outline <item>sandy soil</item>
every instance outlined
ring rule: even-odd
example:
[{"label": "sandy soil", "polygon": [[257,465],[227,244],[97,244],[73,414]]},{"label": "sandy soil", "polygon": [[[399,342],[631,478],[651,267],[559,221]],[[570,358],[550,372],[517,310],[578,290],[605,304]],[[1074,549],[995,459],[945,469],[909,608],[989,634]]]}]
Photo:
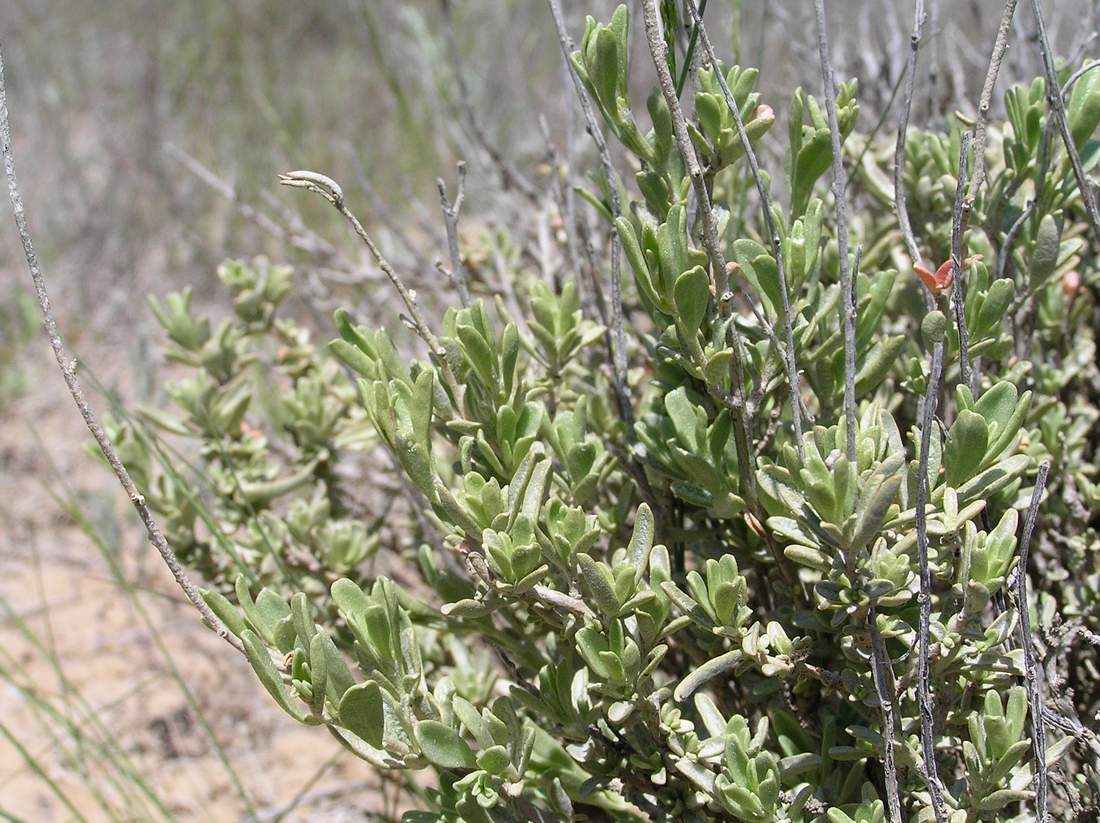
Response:
[{"label": "sandy soil", "polygon": [[[321,730],[299,726],[284,715],[260,688],[246,662],[202,626],[147,543],[111,478],[80,447],[88,439],[49,357],[44,338],[39,337],[22,353],[20,367],[29,369],[30,390],[0,414],[0,607],[0,662],[9,673],[0,672],[0,812],[30,822],[75,819],[4,734],[5,730],[41,764],[47,776],[87,820],[145,820],[147,813],[107,812],[95,799],[96,790],[112,803],[118,797],[98,746],[108,737],[178,820],[229,821],[254,819],[219,759],[211,734],[223,748],[258,819],[333,821],[375,819],[396,792],[383,789],[365,766],[343,751]],[[97,522],[122,524],[108,546],[137,588],[135,596],[164,641],[162,650],[94,545],[46,492],[52,466],[86,502],[81,509]],[[77,736],[61,722],[37,717],[34,703],[15,684],[28,688],[76,722]],[[19,628],[20,620],[53,652],[69,685],[65,687],[43,650],[35,648]],[[108,352],[90,353],[84,345],[81,352],[98,366],[113,360]],[[173,665],[192,693],[194,709],[173,674]],[[102,733],[87,718],[84,706],[94,708]],[[305,798],[291,810],[286,809],[300,794]],[[333,757],[316,782],[310,782]]]}]

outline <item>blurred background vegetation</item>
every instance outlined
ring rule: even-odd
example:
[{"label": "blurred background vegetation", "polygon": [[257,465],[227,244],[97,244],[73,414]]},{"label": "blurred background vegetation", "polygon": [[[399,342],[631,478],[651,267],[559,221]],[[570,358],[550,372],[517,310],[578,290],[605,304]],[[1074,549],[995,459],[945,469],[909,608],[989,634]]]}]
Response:
[{"label": "blurred background vegetation", "polygon": [[[156,393],[146,297],[192,285],[203,308],[225,311],[213,269],[223,258],[263,254],[310,271],[370,268],[333,214],[316,198],[295,197],[274,185],[278,172],[309,167],[341,181],[352,207],[425,294],[446,290],[432,263],[446,254],[435,179],[453,180],[456,160],[469,163],[463,243],[482,229],[515,225],[517,198],[501,187],[496,152],[532,180],[545,173],[550,147],[585,169],[593,167],[547,7],[537,0],[324,0],[188,0],[4,0],[0,24],[16,149],[31,223],[67,339],[104,386],[133,402]],[[361,819],[365,809],[382,819],[401,789],[364,785],[353,764],[330,760],[337,749],[277,715],[241,660],[229,660],[183,608],[103,474],[78,448],[83,437],[37,332],[16,235],[5,217],[0,250],[0,644],[0,816],[15,820],[146,819],[133,810],[152,804],[178,819]],[[783,121],[790,92],[800,83],[819,91],[811,3],[710,0],[707,18],[727,57],[761,68],[761,94]],[[927,0],[930,17],[912,123],[917,127],[973,112],[1002,5],[986,0]],[[860,78],[863,130],[871,130],[892,101],[907,51],[912,10],[909,0],[835,0],[834,60],[840,76]],[[1067,58],[1096,54],[1100,1],[1047,0],[1048,22],[1056,51]],[[1027,3],[1020,3],[1017,37],[999,88],[1039,73]],[[577,40],[587,11],[605,20],[612,0],[569,0],[563,4]],[[632,79],[640,96],[650,88],[652,67],[638,42]],[[363,308],[391,295],[367,287],[341,295]],[[328,320],[301,303],[295,310],[324,337]]]}]

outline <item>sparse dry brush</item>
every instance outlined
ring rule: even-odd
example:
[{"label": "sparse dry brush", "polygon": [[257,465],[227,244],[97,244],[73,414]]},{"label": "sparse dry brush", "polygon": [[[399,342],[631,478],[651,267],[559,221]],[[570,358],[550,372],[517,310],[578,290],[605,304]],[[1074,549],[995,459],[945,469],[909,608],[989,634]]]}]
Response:
[{"label": "sparse dry brush", "polygon": [[[447,243],[431,308],[387,261],[336,182],[312,170],[286,173],[280,182],[324,199],[340,214],[399,296],[400,325],[355,308],[335,312],[336,340],[324,347],[279,310],[296,281],[291,270],[258,258],[219,269],[235,313],[216,327],[193,311],[186,291],[153,304],[168,358],[186,373],[167,388],[175,407],[116,416],[104,432],[81,407],[164,556],[201,576],[204,618],[249,659],[263,688],[295,720],[319,726],[376,770],[432,770],[436,782],[411,781],[409,821],[627,820],[872,823],[1096,819],[1099,806],[1100,560],[1096,348],[1099,222],[1090,176],[1100,158],[1100,70],[1053,60],[1038,0],[1007,3],[975,120],[953,115],[940,130],[909,125],[926,20],[918,0],[899,96],[861,132],[857,83],[834,80],[825,2],[815,4],[822,88],[796,90],[787,101],[761,99],[755,68],[722,65],[695,3],[644,1],[587,25],[575,49],[556,0],[548,2],[594,153],[581,170],[551,156],[547,174],[530,174],[494,151],[471,110],[468,125],[519,202],[553,214],[552,230],[462,231],[465,168],[454,191],[439,183]],[[1045,76],[1003,90],[1005,118],[989,117],[1014,17],[1034,29]],[[631,100],[630,27],[651,56],[657,83],[642,106]],[[3,152],[42,310],[49,311],[15,189],[5,108]],[[82,405],[77,376],[49,319],[65,377]]]}]

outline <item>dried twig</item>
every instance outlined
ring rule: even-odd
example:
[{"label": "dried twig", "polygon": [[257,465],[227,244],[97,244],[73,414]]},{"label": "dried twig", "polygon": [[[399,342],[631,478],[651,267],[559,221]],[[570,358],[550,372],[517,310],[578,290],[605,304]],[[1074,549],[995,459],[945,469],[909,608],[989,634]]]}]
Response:
[{"label": "dried twig", "polygon": [[846,425],[848,459],[854,463],[856,455],[856,425],[855,392],[856,348],[855,335],[856,311],[853,280],[848,259],[848,228],[846,190],[847,182],[842,153],[842,144],[836,109],[836,92],[834,74],[830,56],[824,0],[815,0],[818,41],[823,81],[823,90],[831,136],[832,148],[833,191],[835,204],[836,225],[841,283],[841,321],[844,337],[844,361],[845,373],[843,402]]},{"label": "dried twig", "polygon": [[1037,37],[1047,82],[1047,95],[1052,117],[1054,118],[1061,134],[1087,215],[1096,239],[1100,242],[1100,215],[1092,188],[1084,172],[1080,157],[1075,147],[1068,123],[1064,104],[1041,10],[1039,0],[1030,0],[1037,29]]},{"label": "dried twig", "polygon": [[685,86],[687,78],[691,70],[695,50],[700,32],[701,21],[706,11],[708,0],[700,0],[697,11],[694,4],[694,0],[688,0],[689,7],[695,21],[685,53],[684,62],[680,77],[676,84],[677,96],[681,95]]},{"label": "dried twig", "polygon": [[917,58],[926,16],[924,9],[924,0],[914,0],[914,23],[910,43],[910,50],[905,70],[906,74],[904,100],[899,119],[894,159],[894,190],[895,210],[908,252],[914,265],[922,264],[921,257],[910,222],[904,185],[905,151],[907,132],[912,105]]},{"label": "dried twig", "polygon": [[431,329],[417,305],[415,292],[409,289],[381,252],[358,219],[347,207],[342,190],[334,181],[322,174],[302,170],[279,175],[279,183],[294,188],[303,188],[321,196],[336,208],[352,227],[356,234],[367,247],[370,254],[398,292],[410,315],[410,320],[415,331],[427,345],[432,355],[439,361],[443,379],[455,403],[461,395],[457,382],[447,360],[446,350]]},{"label": "dried twig", "polygon": [[[622,299],[621,254],[621,242],[617,228],[613,226],[611,236],[611,319],[613,347],[613,370],[616,394],[621,416],[626,424],[628,436],[634,438],[634,419],[627,381],[627,361],[626,357]],[[622,207],[615,181],[616,177],[606,141],[597,121],[586,91],[572,64],[573,45],[566,27],[559,0],[548,0],[566,66],[582,109],[588,131],[596,147],[607,181],[610,203],[613,216],[617,220],[622,214]]]},{"label": "dried twig", "polygon": [[311,230],[297,223],[293,225],[287,219],[281,224],[269,214],[243,200],[235,187],[197,159],[171,143],[165,148],[166,153],[197,179],[234,206],[241,215],[278,240],[310,253],[329,258],[337,256],[337,248]]},{"label": "dried twig", "polygon": [[1024,225],[1030,217],[1036,206],[1036,200],[1031,200],[1010,227],[998,253],[996,264],[996,279],[1004,278],[1007,266],[1007,262],[1016,238]]},{"label": "dried twig", "polygon": [[901,823],[902,818],[895,753],[897,721],[894,709],[894,677],[887,652],[877,625],[878,608],[871,606],[868,615],[868,622],[870,629],[872,648],[872,675],[882,715],[882,734],[884,742],[884,751],[883,764],[886,787],[890,823]]},{"label": "dried twig", "polygon": [[1018,0],[1006,0],[993,48],[986,77],[980,97],[976,122],[973,132],[974,167],[964,206],[964,219],[968,219],[985,178],[985,156],[987,123],[993,95],[1001,64],[1008,46],[1010,30]]},{"label": "dried twig", "polygon": [[539,191],[490,141],[478,117],[470,97],[469,89],[466,83],[466,75],[456,41],[452,8],[452,0],[441,0],[441,4],[444,24],[443,31],[448,57],[459,95],[459,106],[467,128],[475,141],[498,169],[504,185],[513,187],[529,198],[535,200],[539,199]]},{"label": "dried twig", "polygon": [[932,35],[930,44],[931,48],[928,77],[927,112],[927,121],[931,123],[940,112],[939,107],[940,101],[939,92],[940,69],[942,64],[940,57],[942,51],[941,44],[943,33],[941,26],[940,4],[939,0],[929,0],[930,19]]},{"label": "dried twig", "polygon": [[45,281],[30,235],[15,170],[5,84],[3,76],[3,59],[0,53],[0,142],[14,216],[46,332],[57,363],[73,401],[91,434],[146,528],[149,540],[159,554],[185,595],[212,629],[238,651],[243,653],[243,646],[207,605],[184,570],[167,542],[143,496],[137,488],[86,398],[76,374],[77,361],[68,354],[52,311]]},{"label": "dried twig", "polygon": [[957,173],[957,186],[952,221],[951,248],[952,297],[959,340],[960,381],[977,394],[979,375],[973,370],[969,352],[969,337],[965,311],[965,285],[963,281],[962,246],[966,207],[964,198],[966,169],[970,134],[964,133],[961,138],[960,155]]},{"label": "dried twig", "polygon": [[[931,432],[934,425],[943,369],[944,343],[942,338],[934,342],[927,388],[921,412],[920,443],[915,507],[920,585],[918,644],[918,700],[921,716],[921,738],[926,777],[937,823],[946,823],[947,815],[935,754],[935,711],[930,674],[931,573],[928,556],[929,543],[926,506],[928,502],[929,486],[928,470]],[[953,212],[952,229],[952,258],[957,280],[959,250],[961,246],[962,214],[964,194],[963,171],[969,135],[963,135],[962,156]],[[961,328],[965,330],[965,319]]]},{"label": "dried twig", "polygon": [[[733,294],[730,290],[730,277],[702,170],[688,133],[686,120],[678,99],[667,61],[667,46],[661,35],[655,0],[641,0],[647,42],[656,71],[659,85],[671,115],[675,140],[694,190],[703,228],[703,239],[712,268],[715,294],[721,313],[727,318],[732,309]],[[729,402],[733,419],[740,477],[751,508],[756,509],[755,457],[750,446],[750,425],[743,395],[744,369],[741,338],[734,322],[728,324],[732,345],[731,371],[733,384]]]},{"label": "dried twig", "polygon": [[931,610],[931,576],[928,556],[929,540],[926,508],[929,494],[928,468],[931,436],[942,374],[944,344],[941,340],[934,343],[926,393],[922,408],[915,508],[920,585],[918,647],[918,700],[921,716],[921,739],[926,775],[933,807],[938,823],[946,823],[947,817],[935,756],[934,735],[935,708],[931,691],[929,657]]},{"label": "dried twig", "polygon": [[1095,61],[1084,65],[1077,69],[1074,73],[1070,75],[1065,84],[1064,83],[1061,90],[1063,101],[1065,99],[1076,82],[1087,73],[1100,66],[1100,61]]},{"label": "dried twig", "polygon": [[734,120],[761,202],[761,210],[776,262],[778,282],[781,294],[786,352],[785,361],[792,408],[792,421],[797,449],[800,459],[804,453],[797,360],[794,342],[792,316],[788,292],[782,243],[774,220],[770,195],[762,176],[757,158],[735,99],[720,69],[719,64],[702,19],[702,7],[697,9],[693,0],[687,0],[686,5],[694,19],[693,42],[696,33],[700,38]]},{"label": "dried twig", "polygon": [[458,241],[457,225],[465,193],[465,183],[467,168],[464,161],[459,161],[456,166],[457,172],[456,194],[453,202],[449,200],[446,184],[442,177],[437,179],[437,187],[439,192],[441,207],[444,217],[448,249],[451,265],[451,274],[463,306],[468,306],[470,299],[466,266],[461,256]]},{"label": "dried twig", "polygon": [[1039,467],[1029,507],[1025,518],[1024,529],[1020,544],[1020,554],[1016,577],[1016,590],[1015,595],[1019,617],[1020,640],[1024,655],[1025,676],[1031,715],[1037,814],[1039,823],[1046,823],[1049,819],[1048,806],[1049,779],[1046,767],[1046,754],[1043,706],[1040,691],[1040,670],[1036,667],[1027,596],[1027,571],[1030,543],[1033,534],[1039,506],[1050,468],[1049,463],[1043,463]]}]

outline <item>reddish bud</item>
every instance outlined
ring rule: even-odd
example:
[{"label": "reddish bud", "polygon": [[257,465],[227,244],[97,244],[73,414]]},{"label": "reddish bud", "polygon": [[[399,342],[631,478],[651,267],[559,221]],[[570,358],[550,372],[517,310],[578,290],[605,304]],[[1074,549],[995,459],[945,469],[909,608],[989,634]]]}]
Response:
[{"label": "reddish bud", "polygon": [[1063,294],[1067,300],[1072,300],[1077,293],[1081,290],[1081,279],[1079,273],[1075,270],[1070,270],[1065,275],[1062,282]]},{"label": "reddish bud", "polygon": [[[951,258],[949,258],[933,273],[920,263],[915,264],[914,268],[918,276],[929,290],[934,294],[938,294],[950,288],[953,283],[954,275]],[[960,268],[965,270],[974,263],[982,259],[982,255],[973,255],[962,260]]]},{"label": "reddish bud", "polygon": [[928,289],[935,294],[942,292],[949,288],[953,282],[953,272],[952,263],[950,259],[944,263],[933,273],[921,264],[916,264],[914,268],[917,274]]}]

